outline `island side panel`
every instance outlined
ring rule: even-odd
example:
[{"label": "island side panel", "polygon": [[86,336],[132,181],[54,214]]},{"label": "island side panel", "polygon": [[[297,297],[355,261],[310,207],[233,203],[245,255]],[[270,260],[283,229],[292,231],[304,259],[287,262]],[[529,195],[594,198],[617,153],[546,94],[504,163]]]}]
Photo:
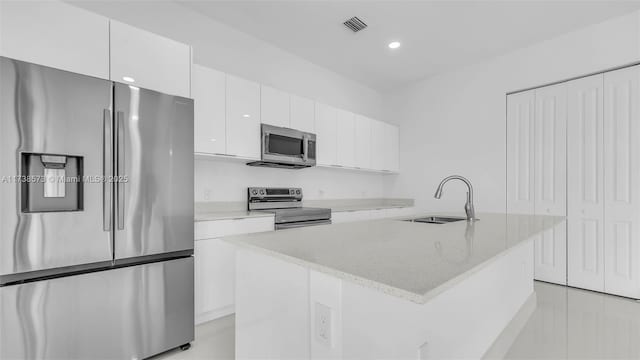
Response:
[{"label": "island side panel", "polygon": [[533,293],[533,242],[529,241],[501,256],[492,263],[424,304],[415,303],[347,282],[342,283],[342,355],[344,359],[365,358],[423,359],[464,358],[481,358],[509,322]]},{"label": "island side panel", "polygon": [[236,358],[241,359],[253,358],[308,359],[310,355],[309,332],[309,271],[305,268],[261,253],[239,248],[236,254]]}]

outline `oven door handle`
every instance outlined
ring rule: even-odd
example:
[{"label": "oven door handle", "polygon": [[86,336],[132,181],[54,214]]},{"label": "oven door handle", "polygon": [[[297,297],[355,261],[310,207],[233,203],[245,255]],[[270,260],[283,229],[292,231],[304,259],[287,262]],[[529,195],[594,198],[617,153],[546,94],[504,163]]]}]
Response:
[{"label": "oven door handle", "polygon": [[305,227],[310,226],[321,225],[330,224],[332,223],[330,219],[322,219],[320,220],[315,220],[305,221],[290,223],[280,223],[275,225],[276,230],[280,230],[287,229]]}]

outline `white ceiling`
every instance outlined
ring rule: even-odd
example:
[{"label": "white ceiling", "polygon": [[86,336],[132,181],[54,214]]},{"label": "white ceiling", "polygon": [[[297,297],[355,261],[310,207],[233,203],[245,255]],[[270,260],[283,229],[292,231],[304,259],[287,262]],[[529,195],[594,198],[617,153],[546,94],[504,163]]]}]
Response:
[{"label": "white ceiling", "polygon": [[[469,64],[544,40],[640,8],[640,2],[635,1],[384,1],[203,1],[179,0],[180,4],[222,23],[259,38],[317,64],[381,91],[409,83],[458,66]],[[367,29],[354,34],[341,23],[352,16],[358,16],[369,25]],[[402,46],[393,52],[386,45],[393,40],[401,41]]]}]

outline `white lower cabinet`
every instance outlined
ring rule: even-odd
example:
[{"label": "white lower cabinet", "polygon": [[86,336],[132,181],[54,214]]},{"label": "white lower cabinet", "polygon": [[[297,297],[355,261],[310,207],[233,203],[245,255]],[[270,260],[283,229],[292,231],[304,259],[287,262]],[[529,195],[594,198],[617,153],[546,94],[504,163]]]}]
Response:
[{"label": "white lower cabinet", "polygon": [[251,218],[227,219],[212,221],[195,222],[195,244],[194,248],[195,266],[195,323],[199,324],[234,313],[235,309],[235,246],[223,240],[222,237],[232,235],[269,231],[274,231],[274,220],[272,216]]},{"label": "white lower cabinet", "polygon": [[220,239],[205,239],[195,241],[195,250],[195,322],[198,324],[234,313],[235,295],[235,247]]}]

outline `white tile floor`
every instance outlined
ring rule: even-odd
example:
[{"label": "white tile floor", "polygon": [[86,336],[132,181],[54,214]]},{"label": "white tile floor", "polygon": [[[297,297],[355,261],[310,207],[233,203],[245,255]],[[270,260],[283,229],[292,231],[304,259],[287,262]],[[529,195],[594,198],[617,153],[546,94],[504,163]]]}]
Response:
[{"label": "white tile floor", "polygon": [[[640,302],[617,297],[544,283],[536,282],[537,305],[527,314],[528,318],[522,319],[523,325],[511,327],[500,336],[509,342],[503,358],[512,359],[640,359]],[[196,338],[190,349],[186,351],[174,350],[153,358],[154,360],[195,359],[232,359],[234,355],[234,316],[229,316],[196,327]]]}]

